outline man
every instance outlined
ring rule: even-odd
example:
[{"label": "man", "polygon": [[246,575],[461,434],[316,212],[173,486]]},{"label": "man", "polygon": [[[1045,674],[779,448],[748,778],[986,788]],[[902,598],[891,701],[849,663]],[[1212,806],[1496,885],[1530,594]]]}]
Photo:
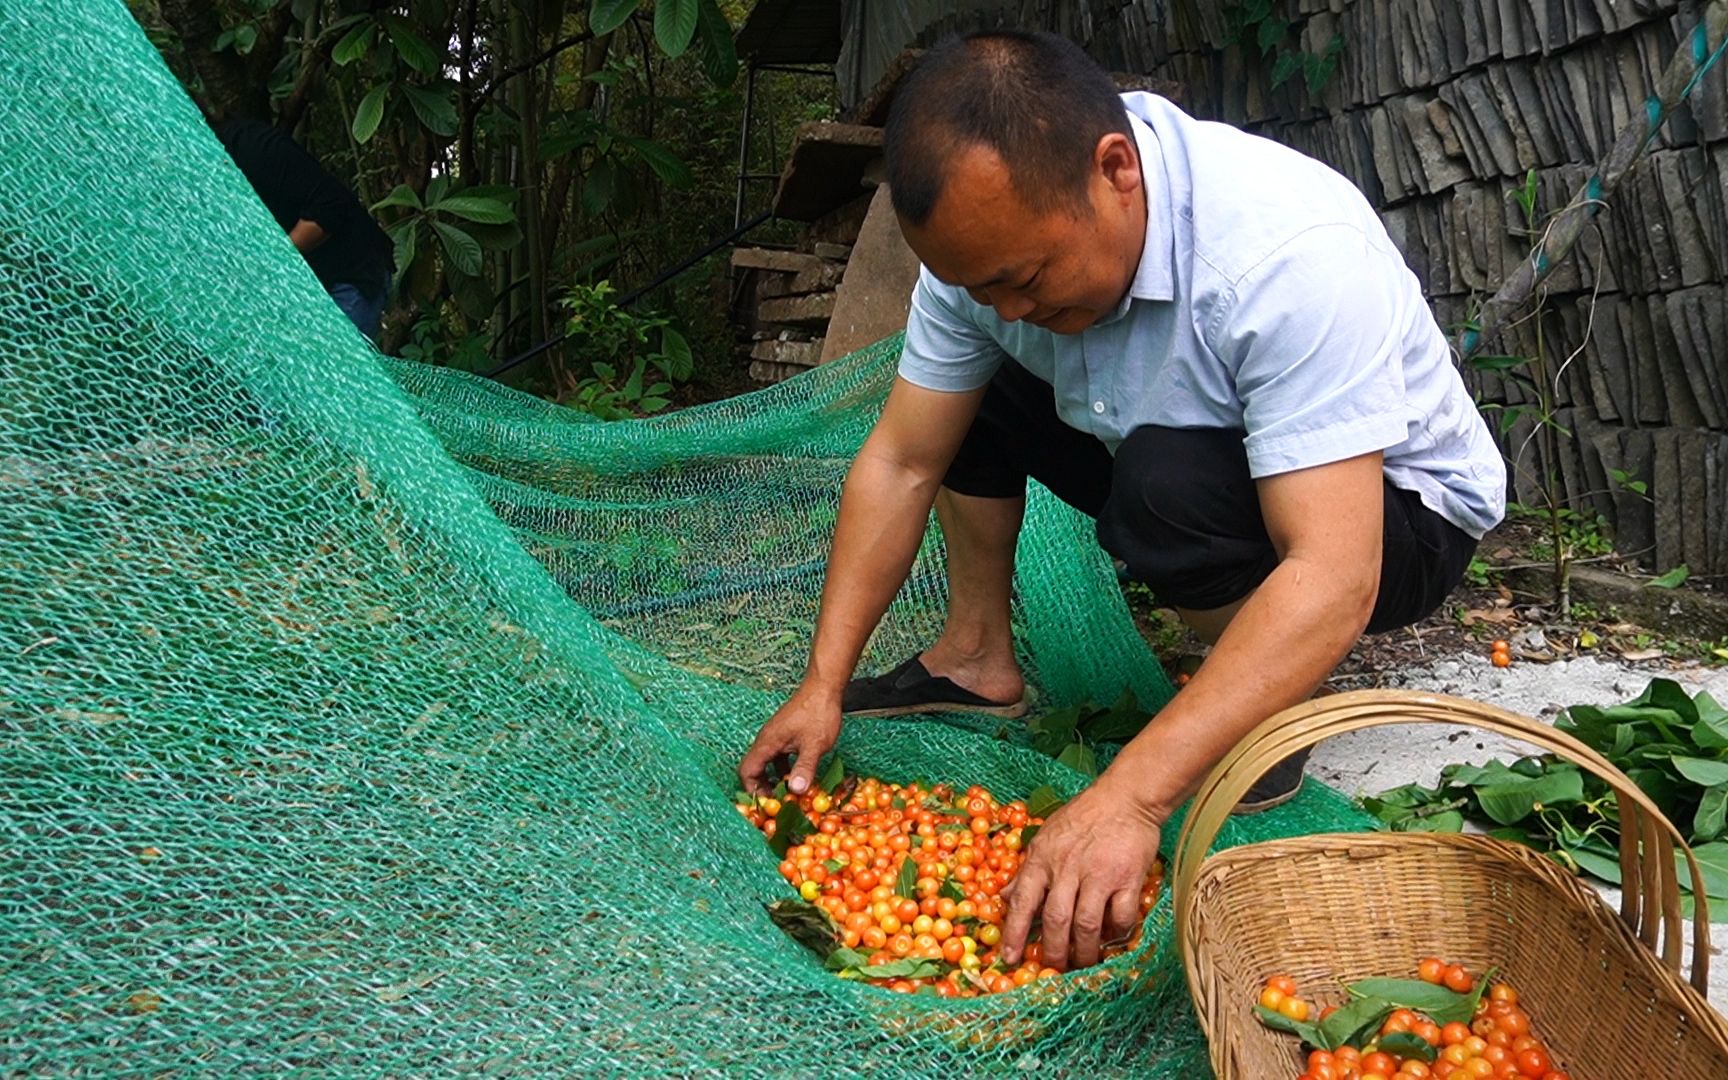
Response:
[{"label": "man", "polygon": [[348,187],[325,171],[317,160],[284,133],[257,120],[233,119],[212,124],[219,140],[342,312],[371,340],[377,341],[388,298],[393,260],[393,245]]},{"label": "man", "polygon": [[[1012,964],[1040,914],[1044,961],[1059,968],[1095,963],[1102,942],[1128,933],[1166,820],[1233,745],[1269,715],[1310,697],[1362,632],[1405,626],[1433,610],[1461,577],[1479,538],[1503,514],[1505,469],[1417,286],[1372,209],[1348,180],[1301,154],[1219,124],[1197,122],[1154,94],[1122,94],[1075,45],[1043,34],[995,31],[938,46],[900,88],[885,135],[888,178],[902,231],[924,266],[913,300],[898,379],[846,482],[809,667],[800,687],[764,726],[739,768],[746,787],[760,791],[770,764],[795,757],[788,786],[803,791],[839,733],[842,712],[894,713],[970,706],[1011,713],[1024,708],[1009,628],[1010,575],[1028,475],[1096,519],[1099,542],[1214,647],[1199,672],[1093,784],[1048,820],[1012,885],[1003,946]],[[949,549],[950,608],[939,640],[886,676],[848,682],[867,638],[908,571],[933,502]],[[1293,796],[1302,779],[1297,758],[1251,796],[1249,810]]]}]

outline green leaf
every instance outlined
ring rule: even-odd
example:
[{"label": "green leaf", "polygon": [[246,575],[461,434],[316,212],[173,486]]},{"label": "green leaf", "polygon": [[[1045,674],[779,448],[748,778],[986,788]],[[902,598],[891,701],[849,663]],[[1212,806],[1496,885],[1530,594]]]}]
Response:
[{"label": "green leaf", "polygon": [[[1351,983],[1347,988],[1352,996],[1375,999],[1423,1013],[1440,1026],[1453,1021],[1467,1023],[1473,1018],[1474,1001],[1471,995],[1460,994],[1443,987],[1412,979],[1370,978]],[[1479,984],[1485,985],[1485,980],[1478,980]]]},{"label": "green leaf", "polygon": [[874,979],[911,979],[932,977],[940,973],[940,966],[934,961],[922,959],[902,958],[882,964],[859,968],[858,973],[865,978]]},{"label": "green leaf", "polygon": [[624,140],[636,153],[669,187],[680,189],[689,187],[693,181],[693,175],[689,167],[674,153],[662,144],[652,140],[626,136]]},{"label": "green leaf", "polygon": [[408,278],[408,269],[415,264],[415,258],[420,252],[420,222],[411,220],[404,221],[402,230],[391,230],[392,256],[396,265],[396,282],[406,282]]},{"label": "green leaf", "polygon": [[1645,766],[1626,769],[1628,777],[1654,801],[1659,807],[1671,805],[1678,796],[1683,785],[1664,770]]},{"label": "green leaf", "polygon": [[444,222],[432,221],[432,226],[440,238],[444,252],[451,266],[470,276],[478,276],[481,265],[481,248],[477,240],[462,230]]},{"label": "green leaf", "polygon": [[1381,1051],[1402,1059],[1416,1059],[1429,1064],[1435,1061],[1438,1055],[1438,1049],[1411,1032],[1395,1032],[1379,1037],[1378,1047]]},{"label": "green leaf", "polygon": [[1126,689],[1112,708],[1097,711],[1084,718],[1078,726],[1078,730],[1091,742],[1125,742],[1140,734],[1151,715],[1141,709],[1131,689]]},{"label": "green leaf", "polygon": [[[1707,892],[1712,898],[1728,901],[1728,841],[1716,841],[1711,843],[1695,846],[1692,853],[1700,865]],[[1690,891],[1690,874],[1683,857],[1676,853],[1676,862],[1679,873],[1679,879],[1684,889]]]},{"label": "green leaf", "polygon": [[1271,86],[1275,89],[1287,81],[1301,69],[1301,60],[1299,54],[1294,52],[1283,52],[1278,57],[1273,66],[1270,76]]},{"label": "green leaf", "polygon": [[1701,691],[1693,700],[1698,719],[1692,730],[1693,743],[1702,749],[1719,749],[1728,747],[1728,712],[1707,692]]},{"label": "green leaf", "polygon": [[670,57],[677,58],[689,47],[697,24],[698,14],[698,0],[656,0],[654,7],[654,31],[656,40],[663,51]]},{"label": "green leaf", "polygon": [[597,37],[613,32],[625,23],[635,12],[638,6],[638,0],[594,0],[589,17],[589,29]]},{"label": "green leaf", "polygon": [[1521,356],[1485,354],[1472,356],[1467,363],[1474,369],[1480,371],[1492,371],[1499,372],[1508,371],[1529,364],[1529,358]]},{"label": "green leaf", "polygon": [[966,899],[965,888],[960,882],[952,877],[944,878],[938,894],[958,902]]},{"label": "green leaf", "polygon": [[1376,1030],[1390,1013],[1399,1006],[1385,1000],[1369,996],[1358,998],[1339,1008],[1318,1025],[1321,1041],[1318,1045],[1321,1049],[1334,1050],[1343,1045],[1360,1045],[1362,1033]]},{"label": "green leaf", "polygon": [[1413,809],[1438,801],[1440,794],[1437,790],[1412,783],[1384,791],[1377,796],[1363,799],[1364,806],[1371,802],[1388,808]]},{"label": "green leaf", "polygon": [[[1655,710],[1671,712],[1688,724],[1695,723],[1698,718],[1697,705],[1679,684],[1672,679],[1654,678],[1641,694],[1624,708],[1635,709],[1651,708]],[[1661,720],[1652,715],[1652,722],[1661,726]],[[1671,738],[1670,733],[1664,731],[1664,738]],[[1610,714],[1619,710],[1609,710]]]},{"label": "green leaf", "polygon": [[1710,788],[1728,783],[1728,762],[1685,756],[1674,756],[1670,759],[1682,777],[1703,787]]},{"label": "green leaf", "polygon": [[1260,23],[1257,32],[1257,42],[1263,54],[1270,52],[1285,38],[1288,27],[1284,20],[1277,18],[1269,17]]},{"label": "green leaf", "polygon": [[418,254],[417,246],[419,229],[417,221],[409,220],[400,230],[391,231],[393,246],[393,260],[396,273],[400,280],[406,280]]},{"label": "green leaf", "polygon": [[1498,824],[1509,825],[1525,819],[1537,806],[1581,801],[1583,797],[1582,775],[1574,768],[1567,771],[1550,773],[1537,778],[1520,778],[1519,782],[1476,787],[1474,793],[1484,813]]},{"label": "green leaf", "polygon": [[1719,838],[1728,824],[1728,783],[1710,787],[1705,793],[1694,816],[1691,843],[1705,843]]},{"label": "green leaf", "polygon": [[508,205],[495,199],[474,196],[469,194],[447,196],[431,208],[472,222],[487,224],[507,224],[516,222],[514,212]]},{"label": "green leaf", "polygon": [[1024,851],[1030,846],[1033,840],[1043,826],[1039,824],[1033,824],[1022,827],[1021,833],[1021,850]]},{"label": "green leaf", "polygon": [[795,799],[789,798],[783,801],[775,819],[776,824],[775,835],[769,839],[769,846],[777,856],[784,858],[788,850],[816,831],[814,826]]},{"label": "green leaf", "polygon": [[344,66],[363,57],[369,48],[376,29],[375,25],[369,22],[363,22],[352,29],[333,47],[330,60],[337,66]]},{"label": "green leaf", "polygon": [[698,22],[701,62],[704,73],[715,86],[722,89],[728,88],[737,80],[738,62],[732,28],[714,0],[698,0]]},{"label": "green leaf", "polygon": [[375,211],[388,207],[398,206],[421,209],[423,205],[418,195],[407,184],[399,184],[384,198],[373,204],[370,209]]},{"label": "green leaf", "polygon": [[1462,833],[1465,822],[1464,816],[1460,811],[1451,810],[1427,815],[1413,815],[1393,826],[1394,831],[1417,833]]},{"label": "green leaf", "polygon": [[582,202],[585,211],[592,216],[597,216],[603,213],[611,203],[616,189],[616,166],[611,158],[599,158],[592,166],[584,182],[582,193]]},{"label": "green leaf", "polygon": [[1063,749],[1056,759],[1060,763],[1088,777],[1096,777],[1098,773],[1096,754],[1089,746],[1079,742],[1073,742]]},{"label": "green leaf", "polygon": [[514,222],[507,224],[497,225],[469,222],[464,229],[477,240],[484,249],[496,251],[507,250],[519,244],[524,237],[519,225]]},{"label": "green leaf", "polygon": [[837,791],[845,779],[845,768],[843,760],[840,754],[836,753],[830,757],[829,761],[818,782],[821,790],[831,795]]},{"label": "green leaf", "polygon": [[1031,792],[1027,798],[1027,810],[1030,817],[1043,819],[1048,817],[1063,805],[1065,801],[1051,785],[1043,785]]},{"label": "green leaf", "polygon": [[351,132],[356,142],[364,144],[372,138],[382,121],[386,96],[390,84],[381,84],[372,88],[357,104],[351,128]]},{"label": "green leaf", "polygon": [[1298,1036],[1305,1044],[1316,1047],[1321,1046],[1322,1038],[1317,1024],[1296,1021],[1263,1006],[1255,1005],[1254,1010],[1255,1014],[1265,1026],[1277,1031]]},{"label": "green leaf", "polygon": [[447,94],[417,86],[403,85],[404,93],[417,117],[425,128],[435,134],[448,137],[457,134],[459,124],[456,109]]},{"label": "green leaf", "polygon": [[411,68],[422,75],[431,76],[438,72],[443,57],[416,33],[412,25],[407,19],[397,15],[385,15],[381,19],[386,31],[400,58]]},{"label": "green leaf", "polygon": [[1592,850],[1577,848],[1568,852],[1582,870],[1588,874],[1614,885],[1620,885],[1623,879],[1618,858],[1610,858]]},{"label": "green leaf", "polygon": [[826,910],[799,899],[784,899],[767,904],[769,917],[782,931],[826,961],[840,942],[840,930]]},{"label": "green leaf", "polygon": [[1689,566],[1682,564],[1646,583],[1647,588],[1671,589],[1676,588],[1685,582],[1690,576]]},{"label": "green leaf", "polygon": [[686,339],[677,331],[670,326],[662,327],[660,352],[667,360],[666,373],[673,379],[681,381],[691,378],[694,366],[692,351]]},{"label": "green leaf", "polygon": [[825,967],[831,970],[837,971],[849,968],[861,968],[868,965],[870,954],[851,948],[841,947],[834,950],[825,960]]},{"label": "green leaf", "polygon": [[908,855],[903,858],[895,881],[894,888],[895,895],[909,899],[916,899],[916,884],[918,876],[918,868],[916,862]]}]

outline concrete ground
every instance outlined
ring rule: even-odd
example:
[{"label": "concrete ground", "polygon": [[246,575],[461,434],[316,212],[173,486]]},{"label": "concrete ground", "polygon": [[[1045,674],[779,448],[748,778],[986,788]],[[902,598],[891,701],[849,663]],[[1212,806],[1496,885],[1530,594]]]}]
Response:
[{"label": "concrete ground", "polygon": [[[1691,692],[1706,690],[1728,703],[1728,669],[1687,668],[1676,672],[1626,662],[1588,657],[1549,664],[1518,662],[1508,669],[1495,669],[1484,654],[1438,659],[1427,667],[1409,668],[1384,676],[1383,684],[1392,688],[1453,694],[1551,722],[1559,708],[1572,704],[1617,704],[1635,697],[1653,676],[1673,677]],[[1458,725],[1418,725],[1359,732],[1329,740],[1316,749],[1308,773],[1352,796],[1372,794],[1407,783],[1436,784],[1442,766],[1457,762],[1481,763],[1498,756],[1506,762],[1531,750],[1526,746]],[[1728,922],[1716,922],[1711,929],[1715,947],[1710,972],[1710,1000],[1720,1011],[1728,1011]],[[1615,890],[1602,889],[1617,910],[1619,898]],[[1715,918],[1728,919],[1724,911]]]}]

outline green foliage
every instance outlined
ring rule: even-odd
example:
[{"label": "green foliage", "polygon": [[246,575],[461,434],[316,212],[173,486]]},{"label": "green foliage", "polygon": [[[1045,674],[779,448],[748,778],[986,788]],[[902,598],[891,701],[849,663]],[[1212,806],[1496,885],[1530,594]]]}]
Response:
[{"label": "green foliage", "polygon": [[499,185],[466,188],[453,185],[446,176],[432,179],[422,195],[403,183],[372,207],[373,212],[398,211],[385,227],[395,246],[398,290],[425,309],[434,306],[440,289],[445,287],[460,310],[471,319],[485,319],[496,303],[493,291],[482,273],[484,251],[506,251],[520,243],[523,237],[513,207],[518,198],[515,188]]},{"label": "green foliage", "polygon": [[1471,560],[1465,571],[1465,580],[1470,584],[1477,587],[1485,587],[1491,584],[1493,580],[1494,569],[1493,564],[1479,556],[1474,556]]},{"label": "green foliage", "polygon": [[[1377,1035],[1386,1018],[1398,1009],[1409,1009],[1423,1014],[1438,1024],[1468,1023],[1489,983],[1492,969],[1483,976],[1471,992],[1462,993],[1414,979],[1374,978],[1355,981],[1343,987],[1351,1000],[1324,1019],[1312,1022],[1294,1021],[1273,1010],[1255,1005],[1255,1015],[1267,1028],[1298,1036],[1306,1046],[1333,1051],[1343,1046],[1361,1046]],[[1414,1052],[1432,1060],[1433,1050],[1423,1042]]]},{"label": "green foliage", "polygon": [[[1447,765],[1436,788],[1406,785],[1363,800],[1365,809],[1393,831],[1460,831],[1468,820],[1490,827],[1490,835],[1536,847],[1566,865],[1615,884],[1619,883],[1619,820],[1608,785],[1573,764],[1550,755],[1482,765]],[[1710,900],[1728,904],[1728,711],[1705,692],[1689,697],[1676,682],[1656,678],[1636,699],[1618,707],[1572,706],[1555,724],[1602,754],[1629,776],[1689,838],[1705,870]],[[1681,870],[1682,887],[1688,887],[1689,877]]]},{"label": "green foliage", "polygon": [[[1539,293],[1529,318],[1535,329],[1535,355],[1475,354],[1466,361],[1473,370],[1493,374],[1521,389],[1519,402],[1477,402],[1485,417],[1498,417],[1497,430],[1503,440],[1523,421],[1530,421],[1532,434],[1512,446],[1506,454],[1510,470],[1534,477],[1544,505],[1533,510],[1513,504],[1508,512],[1540,518],[1548,536],[1532,553],[1551,563],[1554,600],[1563,618],[1571,612],[1570,572],[1575,560],[1609,554],[1614,549],[1603,516],[1567,505],[1567,495],[1558,468],[1561,440],[1572,438],[1574,433],[1559,421],[1559,373],[1546,349],[1544,330],[1546,311],[1544,294]],[[1542,242],[1537,172],[1530,168],[1521,183],[1506,194],[1520,212],[1523,227],[1513,230],[1528,241],[1532,261],[1540,257]],[[1618,469],[1609,476],[1615,486],[1644,497],[1648,487]],[[1540,469],[1527,465],[1524,458],[1532,443],[1537,445]],[[1461,329],[1478,331],[1481,322],[1472,316]]]},{"label": "green foliage", "polygon": [[480,333],[462,332],[432,314],[423,314],[414,324],[399,352],[402,358],[433,365],[468,371],[479,371],[489,366],[491,358],[487,346],[487,337]]},{"label": "green foliage", "polygon": [[[233,111],[276,120],[378,213],[395,244],[397,288],[383,343],[386,350],[420,358],[473,357],[480,337],[495,360],[550,337],[560,318],[558,299],[572,282],[646,280],[731,223],[740,97],[734,89],[740,66],[731,35],[750,7],[739,0],[603,0],[571,5],[358,4],[355,0],[218,0],[208,6],[133,0],[132,8],[189,90],[217,114]],[[731,356],[716,266],[701,267],[653,300],[692,312],[698,355]]]},{"label": "green foliage", "polygon": [[588,373],[577,378],[563,397],[566,404],[607,420],[652,414],[667,407],[674,385],[690,379],[694,359],[687,341],[664,317],[638,315],[619,307],[613,300],[609,281],[572,287],[560,303],[569,313],[567,328],[572,348],[586,362]]},{"label": "green foliage", "polygon": [[1293,47],[1290,43],[1295,25],[1277,12],[1276,0],[1243,0],[1225,5],[1222,13],[1225,20],[1225,44],[1238,43],[1257,50],[1260,55],[1271,59],[1270,82],[1274,90],[1300,73],[1311,96],[1317,96],[1336,73],[1337,59],[1344,47],[1343,35],[1334,34],[1318,52],[1309,52],[1298,44]]},{"label": "green foliage", "polygon": [[1140,705],[1131,689],[1125,689],[1112,706],[1100,706],[1087,702],[1032,717],[1027,723],[1032,747],[1089,777],[1096,777],[1099,768],[1095,746],[1101,743],[1122,744],[1130,740],[1143,729],[1150,716]]}]

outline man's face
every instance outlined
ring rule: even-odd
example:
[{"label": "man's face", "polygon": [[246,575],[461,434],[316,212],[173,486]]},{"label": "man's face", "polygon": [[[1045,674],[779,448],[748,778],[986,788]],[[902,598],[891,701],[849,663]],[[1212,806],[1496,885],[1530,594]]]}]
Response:
[{"label": "man's face", "polygon": [[902,232],[914,252],[939,280],[965,288],[976,302],[993,307],[1003,321],[1026,321],[1059,334],[1076,334],[1115,310],[1131,285],[1144,243],[1146,210],[1137,154],[1127,137],[1112,133],[1099,142],[1088,184],[1086,204],[1034,212],[1014,189],[1006,163],[991,149],[976,145],[960,150],[954,157],[934,211],[921,227],[901,220]]}]

